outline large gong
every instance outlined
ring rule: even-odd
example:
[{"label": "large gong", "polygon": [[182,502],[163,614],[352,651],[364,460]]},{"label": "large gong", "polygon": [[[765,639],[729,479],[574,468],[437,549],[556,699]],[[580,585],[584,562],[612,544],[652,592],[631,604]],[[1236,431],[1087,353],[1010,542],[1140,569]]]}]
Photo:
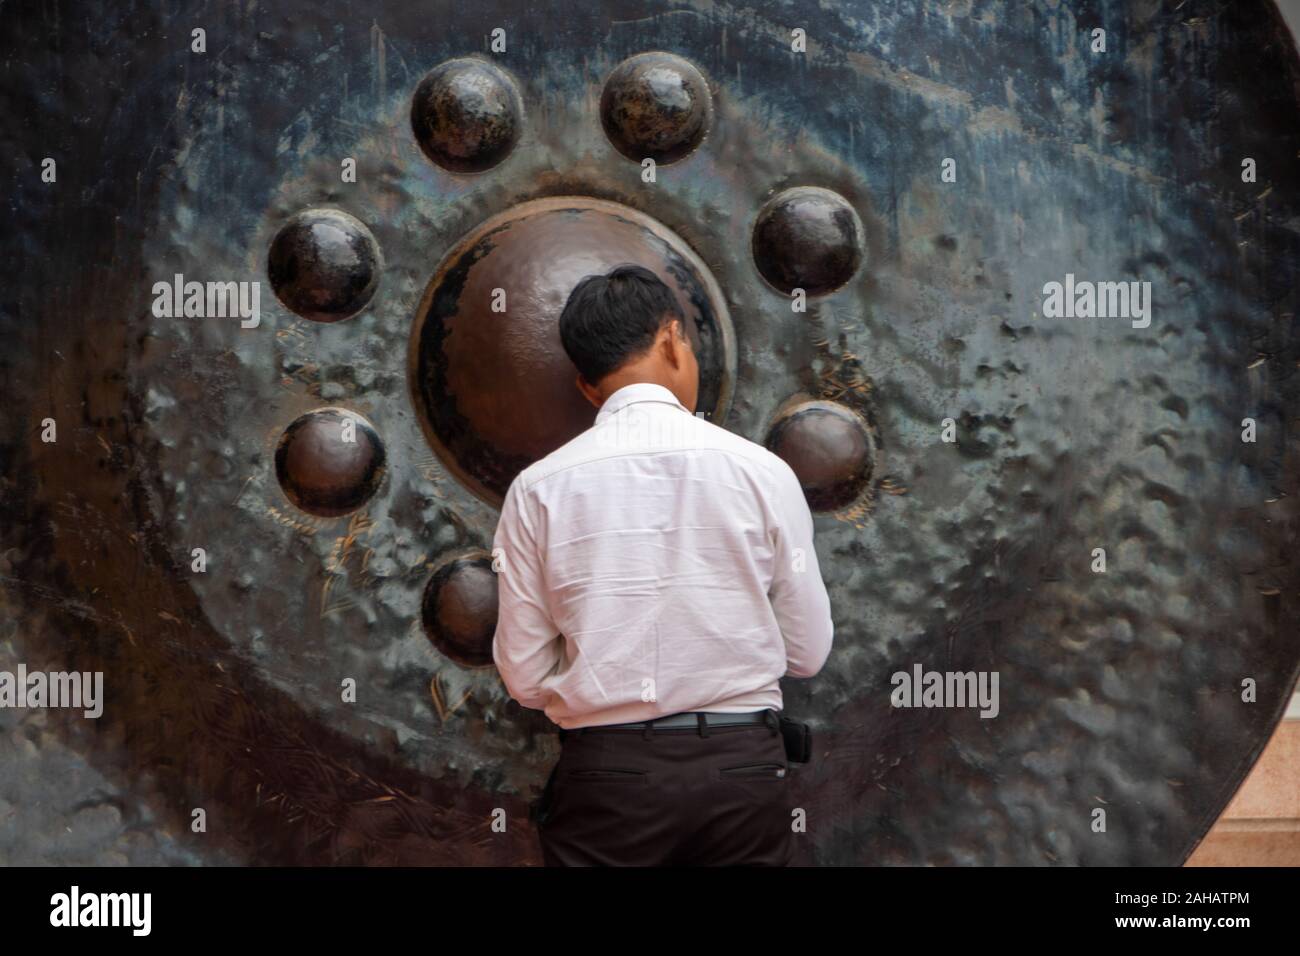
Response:
[{"label": "large gong", "polygon": [[[518,470],[590,425],[554,327],[565,297],[581,276],[632,260],[664,276],[681,304],[702,365],[701,412],[788,459],[805,485],[837,631],[831,660],[815,680],[784,682],[787,710],[813,723],[817,754],[792,783],[808,821],[799,863],[1176,864],[1184,860],[1240,784],[1282,713],[1299,665],[1300,314],[1299,65],[1290,36],[1270,3],[865,3],[521,2],[161,4],[154,11],[101,1],[7,8],[3,36],[10,194],[5,242],[0,668],[104,673],[102,717],[61,709],[0,709],[0,803],[12,828],[0,862],[540,863],[526,809],[559,753],[552,726],[510,700],[490,661],[497,586],[489,552],[502,493]],[[897,674],[996,674],[998,707],[898,706]]]}]

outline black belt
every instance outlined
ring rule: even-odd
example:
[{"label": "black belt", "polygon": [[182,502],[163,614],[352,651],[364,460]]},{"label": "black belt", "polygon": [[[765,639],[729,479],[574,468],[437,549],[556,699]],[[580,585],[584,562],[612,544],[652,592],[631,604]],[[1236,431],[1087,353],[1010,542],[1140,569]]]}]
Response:
[{"label": "black belt", "polygon": [[775,730],[779,729],[777,711],[769,710],[739,713],[685,712],[642,721],[559,730],[562,740],[567,734],[606,731],[641,731],[648,735],[656,730],[697,729],[702,734],[707,734],[707,729],[715,727],[753,725],[767,725]]}]

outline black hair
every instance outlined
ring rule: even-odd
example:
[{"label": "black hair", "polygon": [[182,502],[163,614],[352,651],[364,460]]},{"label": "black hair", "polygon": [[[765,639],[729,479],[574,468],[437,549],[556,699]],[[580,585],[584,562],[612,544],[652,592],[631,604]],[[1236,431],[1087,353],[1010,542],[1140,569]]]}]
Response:
[{"label": "black hair", "polygon": [[559,330],[563,348],[584,379],[593,385],[631,359],[642,354],[650,347],[661,328],[673,319],[684,320],[677,302],[668,286],[650,270],[638,265],[623,264],[602,275],[592,275],[580,280],[570,295],[559,318]]}]

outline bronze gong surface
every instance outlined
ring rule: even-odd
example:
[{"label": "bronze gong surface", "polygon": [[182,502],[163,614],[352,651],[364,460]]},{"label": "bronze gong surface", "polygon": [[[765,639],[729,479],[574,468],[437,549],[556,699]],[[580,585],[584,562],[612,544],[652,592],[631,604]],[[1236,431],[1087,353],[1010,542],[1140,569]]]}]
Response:
[{"label": "bronze gong surface", "polygon": [[[835,651],[816,680],[783,682],[787,710],[812,723],[816,758],[790,776],[791,800],[809,814],[796,859],[807,864],[1179,864],[1229,801],[1283,713],[1300,665],[1300,462],[1298,117],[1296,48],[1272,4],[951,3],[790,5],[682,0],[283,3],[245,7],[52,2],[5,11],[7,221],[0,421],[0,667],[104,672],[105,710],[96,722],[64,710],[0,709],[0,863],[539,864],[528,808],[559,753],[552,726],[510,700],[484,651],[495,623],[490,549],[499,493],[518,468],[589,422],[555,351],[554,316],[579,273],[631,258],[664,274],[690,313],[715,423],[789,454],[815,510],[818,556],[836,620]],[[914,671],[998,673],[1000,711],[892,705],[893,678]],[[1077,281],[1150,283],[1150,322],[1046,314],[1045,286]],[[258,283],[261,320],[155,311],[154,283]],[[304,419],[324,431],[278,469],[280,443]],[[365,423],[363,447],[333,445],[344,417]],[[188,830],[195,806],[213,821],[202,839]],[[206,54],[186,45],[196,23],[208,29]]]}]

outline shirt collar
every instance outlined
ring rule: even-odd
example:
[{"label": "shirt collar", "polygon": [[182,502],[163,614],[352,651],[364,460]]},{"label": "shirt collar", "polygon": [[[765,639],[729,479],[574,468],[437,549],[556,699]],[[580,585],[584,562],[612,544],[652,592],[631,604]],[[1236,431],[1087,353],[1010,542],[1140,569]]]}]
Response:
[{"label": "shirt collar", "polygon": [[599,424],[626,406],[637,402],[664,402],[675,406],[683,411],[689,412],[669,389],[659,384],[647,382],[638,382],[621,387],[609,396],[600,408],[596,417],[596,424]]}]

